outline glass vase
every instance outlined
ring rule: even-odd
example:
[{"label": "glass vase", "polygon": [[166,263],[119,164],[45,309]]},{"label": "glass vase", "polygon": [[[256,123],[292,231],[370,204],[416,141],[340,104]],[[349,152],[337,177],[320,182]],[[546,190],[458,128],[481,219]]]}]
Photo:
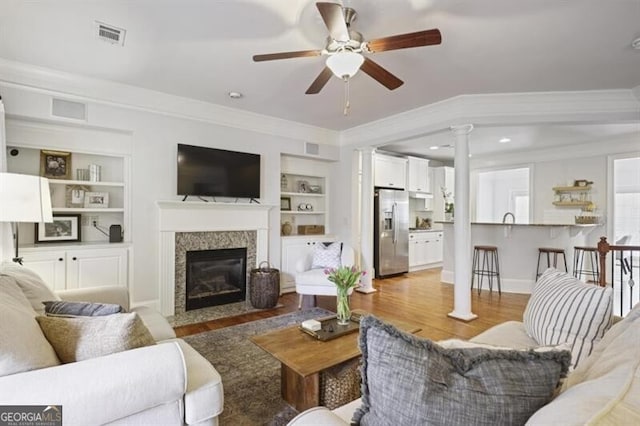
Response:
[{"label": "glass vase", "polygon": [[337,288],[337,323],[340,325],[348,325],[350,321],[351,313],[349,303],[348,290]]}]

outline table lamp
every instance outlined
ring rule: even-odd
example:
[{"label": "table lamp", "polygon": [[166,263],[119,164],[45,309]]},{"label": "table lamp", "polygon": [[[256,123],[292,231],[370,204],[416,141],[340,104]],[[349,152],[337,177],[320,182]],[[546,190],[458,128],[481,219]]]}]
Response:
[{"label": "table lamp", "polygon": [[17,263],[22,264],[22,258],[19,257],[18,248],[19,243],[18,236],[18,222],[36,223],[45,222],[53,222],[51,202],[48,179],[36,176],[11,173],[0,173],[0,222],[13,222],[15,241],[15,256],[12,260]]}]

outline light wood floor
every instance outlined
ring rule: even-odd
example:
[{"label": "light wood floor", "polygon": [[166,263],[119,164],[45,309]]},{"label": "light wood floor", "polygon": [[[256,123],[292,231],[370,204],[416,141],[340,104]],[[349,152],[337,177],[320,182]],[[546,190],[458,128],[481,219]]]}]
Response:
[{"label": "light wood floor", "polygon": [[[382,280],[374,280],[374,286],[378,291],[368,295],[355,292],[351,298],[351,309],[363,309],[383,319],[395,319],[420,325],[422,329],[417,335],[435,340],[454,338],[468,339],[496,324],[511,320],[521,320],[529,295],[503,293],[500,297],[495,290],[492,294],[483,290],[479,296],[475,290],[472,293],[472,310],[479,318],[468,323],[450,318],[446,315],[453,310],[453,286],[440,283],[440,269],[426,270]],[[279,315],[297,310],[298,296],[295,292],[281,296],[279,301],[284,307],[175,328],[176,334],[180,337],[205,331],[212,330]],[[335,297],[318,297],[318,306],[335,311]]]}]

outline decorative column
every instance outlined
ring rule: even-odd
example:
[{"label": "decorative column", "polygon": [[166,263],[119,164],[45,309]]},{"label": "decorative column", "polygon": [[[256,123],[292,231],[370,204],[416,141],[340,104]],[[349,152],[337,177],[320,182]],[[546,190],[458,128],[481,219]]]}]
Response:
[{"label": "decorative column", "polygon": [[468,135],[473,129],[472,123],[450,127],[455,139],[455,154],[454,158],[455,174],[455,187],[454,240],[454,310],[448,316],[465,321],[470,321],[478,317],[471,310],[471,292],[470,288],[471,268],[471,227],[469,210],[470,188],[469,155],[469,144]]},{"label": "decorative column", "polygon": [[[10,223],[6,223],[0,222],[0,261],[10,259],[14,250],[13,231]],[[0,97],[0,172],[7,172],[6,145],[5,122],[5,108],[1,96]]]},{"label": "decorative column", "polygon": [[361,278],[361,286],[356,290],[363,293],[372,293],[376,291],[372,284],[374,259],[373,213],[374,182],[373,181],[373,165],[375,148],[368,147],[357,150],[361,158],[359,194],[360,196],[360,249],[361,269],[367,273]]}]

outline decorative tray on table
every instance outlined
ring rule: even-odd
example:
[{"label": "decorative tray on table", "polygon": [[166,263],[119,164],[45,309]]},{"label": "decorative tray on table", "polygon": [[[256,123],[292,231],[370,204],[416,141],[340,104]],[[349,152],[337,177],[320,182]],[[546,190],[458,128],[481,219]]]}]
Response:
[{"label": "decorative tray on table", "polygon": [[321,329],[314,331],[299,326],[300,330],[322,341],[327,341],[359,330],[360,322],[362,315],[357,313],[352,313],[350,322],[346,325],[339,325],[335,316],[318,320],[321,324]]}]

